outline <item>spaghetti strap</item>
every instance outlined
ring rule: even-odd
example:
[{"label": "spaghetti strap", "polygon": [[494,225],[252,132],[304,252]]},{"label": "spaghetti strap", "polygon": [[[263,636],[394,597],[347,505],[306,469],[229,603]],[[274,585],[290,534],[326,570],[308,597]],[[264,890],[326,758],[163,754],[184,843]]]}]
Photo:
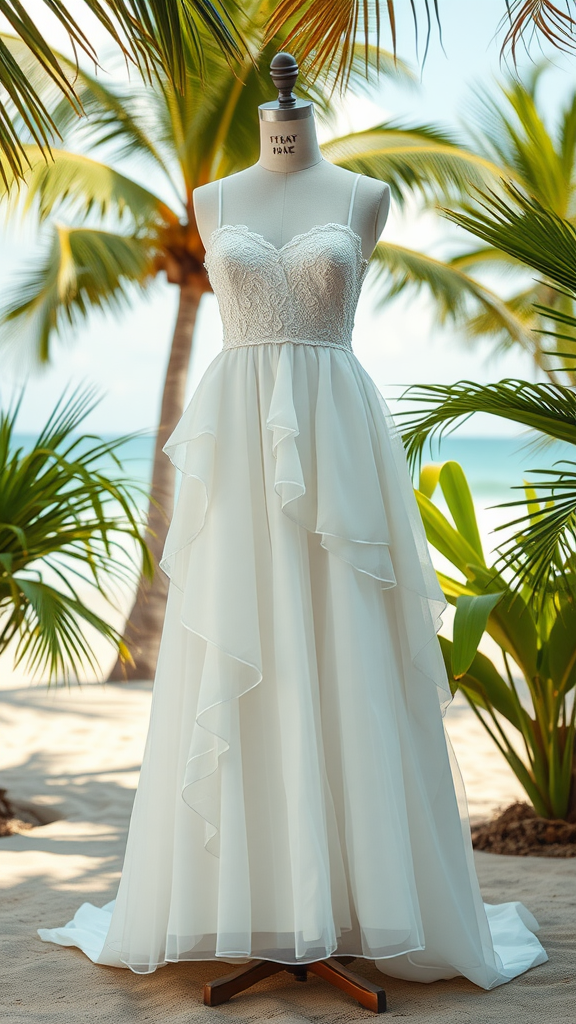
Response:
[{"label": "spaghetti strap", "polygon": [[223,180],[221,177],[218,181],[218,228],[222,226],[222,184]]},{"label": "spaghetti strap", "polygon": [[351,195],[348,215],[347,226],[349,227],[351,226],[351,222],[354,203],[357,188],[359,180],[362,175],[359,172],[356,176],[352,189]]}]

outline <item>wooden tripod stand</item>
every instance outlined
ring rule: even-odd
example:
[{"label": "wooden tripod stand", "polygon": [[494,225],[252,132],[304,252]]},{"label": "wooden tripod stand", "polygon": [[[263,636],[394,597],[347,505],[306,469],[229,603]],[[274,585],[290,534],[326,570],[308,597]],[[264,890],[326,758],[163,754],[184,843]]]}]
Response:
[{"label": "wooden tripod stand", "polygon": [[290,965],[264,960],[256,960],[244,965],[232,973],[205,984],[203,992],[204,1005],[215,1006],[227,1001],[234,995],[248,988],[267,977],[285,971],[293,975],[297,981],[306,982],[308,971],[324,979],[353,997],[364,1007],[377,1013],[386,1012],[386,995],[384,989],[346,969],[345,965],[353,961],[354,957],[334,957],[301,965]]}]

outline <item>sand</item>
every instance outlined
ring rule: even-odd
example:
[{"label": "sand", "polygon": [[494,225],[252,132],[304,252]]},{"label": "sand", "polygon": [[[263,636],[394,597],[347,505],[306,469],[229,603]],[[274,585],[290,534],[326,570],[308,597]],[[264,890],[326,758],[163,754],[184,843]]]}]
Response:
[{"label": "sand", "polygon": [[[319,1021],[331,1024],[369,1020],[374,1015],[315,977],[302,986],[285,974],[269,979],[221,1008],[204,1008],[201,998],[201,982],[230,971],[228,964],[172,964],[147,977],[135,976],[129,971],[94,966],[80,951],[42,943],[35,933],[38,926],[51,927],[68,920],[85,899],[100,905],[114,897],[148,721],[151,687],[149,683],[112,686],[93,684],[70,688],[31,687],[14,676],[5,680],[1,694],[2,784],[13,801],[28,801],[43,808],[46,817],[62,816],[48,824],[0,841],[1,931],[0,1015],[6,1024],[135,1024],[139,1022],[250,1022],[269,1020],[290,1024]],[[423,1024],[467,1022],[540,1021],[571,1022],[576,990],[574,962],[576,862],[475,854],[485,901],[494,903],[517,898],[525,903],[541,923],[540,937],[551,960],[488,994],[463,978],[424,986],[385,978],[367,961],[356,961],[352,968],[386,986],[390,1017],[409,1018]],[[521,795],[519,786],[462,700],[456,699],[448,714],[448,728],[464,773],[472,817],[477,819]]]}]

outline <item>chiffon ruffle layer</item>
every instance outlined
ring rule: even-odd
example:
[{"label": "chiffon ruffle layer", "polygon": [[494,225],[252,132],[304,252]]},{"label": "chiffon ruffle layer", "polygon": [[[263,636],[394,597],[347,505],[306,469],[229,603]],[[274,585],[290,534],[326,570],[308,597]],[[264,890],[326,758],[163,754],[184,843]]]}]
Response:
[{"label": "chiffon ruffle layer", "polygon": [[370,957],[387,974],[423,982],[462,975],[488,990],[548,958],[534,934],[538,923],[520,903],[484,906],[476,880],[464,794],[441,716],[451,697],[436,635],[445,602],[432,567],[401,443],[382,397],[350,349],[275,342],[221,351],[209,367],[165,449],[183,476],[161,566],[171,579],[146,747],[117,900],[101,909],[85,904],[66,928],[39,931],[42,939],[79,946],[95,961],[149,973],[168,961],[261,958],[300,964],[337,954]]}]

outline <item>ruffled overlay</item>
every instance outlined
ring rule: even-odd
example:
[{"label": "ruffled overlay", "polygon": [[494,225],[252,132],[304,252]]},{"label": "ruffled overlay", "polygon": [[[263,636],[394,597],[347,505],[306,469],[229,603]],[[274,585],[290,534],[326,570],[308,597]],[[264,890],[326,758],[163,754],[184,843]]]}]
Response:
[{"label": "ruffled overlay", "polygon": [[[548,958],[534,934],[538,924],[521,904],[484,907],[475,874],[464,792],[441,718],[451,695],[436,635],[446,603],[431,562],[400,439],[382,396],[351,350],[301,344],[259,344],[221,351],[209,366],[165,450],[183,476],[161,566],[171,579],[148,736],[117,901],[100,910],[86,904],[66,928],[40,932],[43,939],[81,946],[94,960],[146,973],[173,960],[259,957],[300,964],[337,953],[373,958],[385,973],[425,982],[462,974],[488,989]],[[91,914],[95,931],[91,941],[85,936]]]}]

